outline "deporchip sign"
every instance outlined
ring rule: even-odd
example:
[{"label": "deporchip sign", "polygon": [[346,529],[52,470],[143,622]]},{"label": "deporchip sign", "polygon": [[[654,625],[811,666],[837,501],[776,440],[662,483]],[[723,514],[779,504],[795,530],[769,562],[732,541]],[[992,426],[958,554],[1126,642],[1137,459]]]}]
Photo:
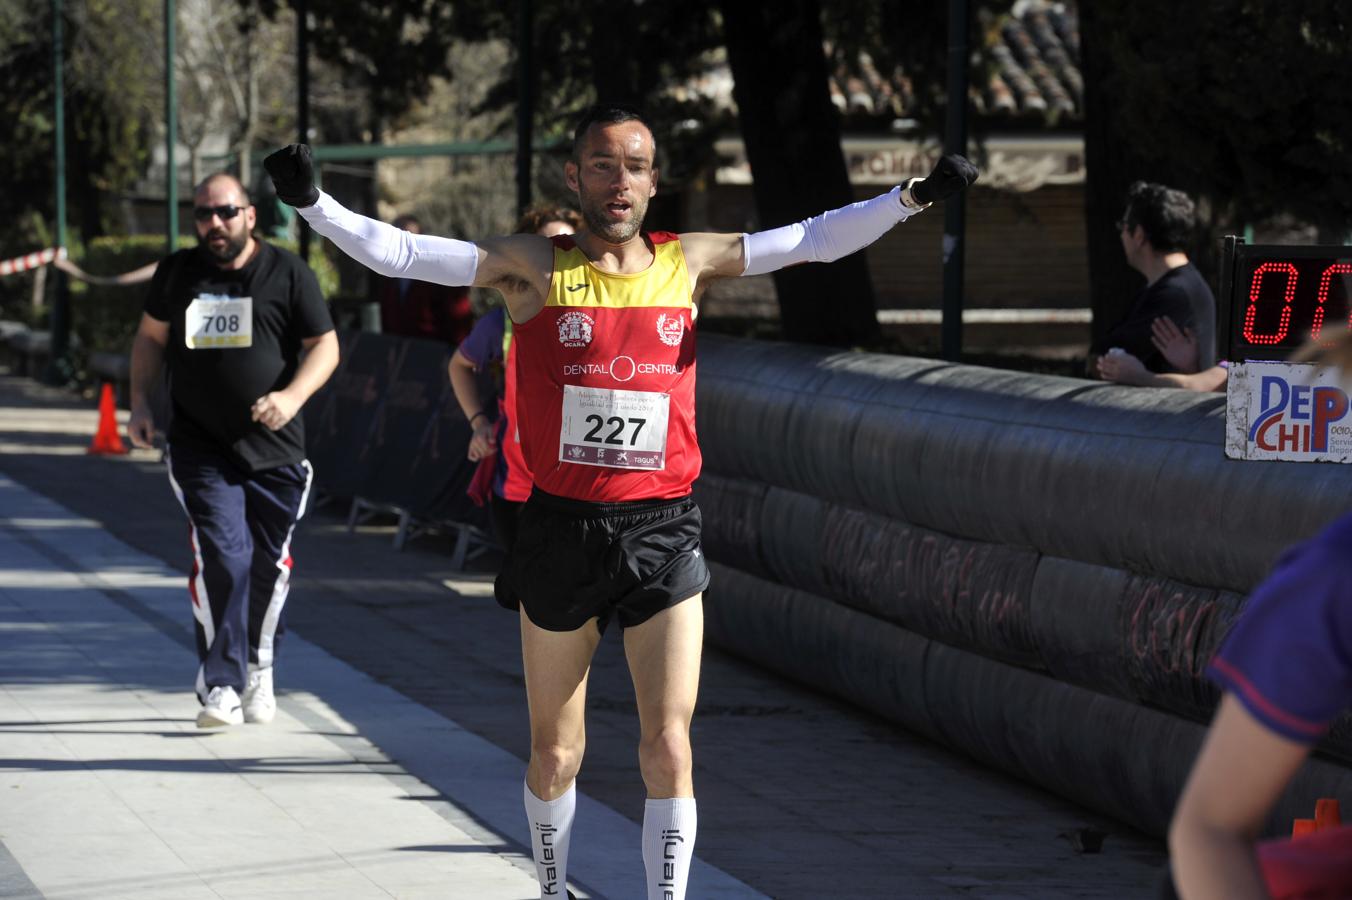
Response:
[{"label": "deporchip sign", "polygon": [[1312,364],[1251,361],[1230,367],[1227,382],[1226,455],[1233,459],[1352,463],[1352,417],[1349,413],[1349,398],[1343,373],[1336,369],[1320,369]]}]

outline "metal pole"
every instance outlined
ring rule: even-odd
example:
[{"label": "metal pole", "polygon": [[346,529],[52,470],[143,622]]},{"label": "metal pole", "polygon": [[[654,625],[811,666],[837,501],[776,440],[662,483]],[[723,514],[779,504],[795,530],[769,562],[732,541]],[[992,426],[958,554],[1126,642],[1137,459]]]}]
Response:
[{"label": "metal pole", "polygon": [[167,253],[175,252],[179,230],[178,215],[178,191],[175,149],[177,135],[175,62],[176,50],[176,0],[164,0],[165,60],[166,181],[166,229]]},{"label": "metal pole", "polygon": [[[66,163],[64,125],[63,49],[63,21],[62,0],[52,0],[54,91],[55,214],[56,224],[55,242],[58,247],[66,247]],[[46,380],[52,383],[64,383],[69,373],[66,359],[69,346],[69,308],[68,285],[65,271],[56,269],[55,287],[49,321],[50,351]]]},{"label": "metal pole", "polygon": [[[946,201],[943,246],[944,261],[942,339],[942,352],[944,359],[958,361],[962,350],[962,317],[964,302],[965,223],[965,192],[961,192]],[[949,0],[947,101],[945,153],[967,154],[968,35],[969,29],[969,0]]]},{"label": "metal pole", "polygon": [[519,216],[530,206],[532,195],[534,77],[533,66],[533,17],[532,0],[518,0],[518,21],[517,38],[518,68],[516,174],[517,190],[517,210]]},{"label": "metal pole", "polygon": [[[308,21],[308,0],[297,0],[295,5],[297,20],[296,26],[297,80],[298,103],[297,112],[298,143],[309,144],[309,112]],[[300,257],[308,263],[311,238],[311,231],[306,221],[297,215],[298,228],[298,248]]]},{"label": "metal pole", "polygon": [[64,127],[63,45],[62,0],[52,0],[55,117],[54,126],[55,160],[56,242],[57,246],[66,246],[66,161]]}]

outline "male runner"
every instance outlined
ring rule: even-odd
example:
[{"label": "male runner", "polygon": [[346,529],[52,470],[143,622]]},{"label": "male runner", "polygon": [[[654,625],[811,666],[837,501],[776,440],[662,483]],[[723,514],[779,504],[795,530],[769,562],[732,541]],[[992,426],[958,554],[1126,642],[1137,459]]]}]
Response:
[{"label": "male runner", "polygon": [[202,705],[196,723],[205,729],[271,721],[275,715],[274,664],[285,629],[285,610],[292,573],[292,540],[297,521],[303,515],[312,474],[306,455],[301,406],[332,376],[340,351],[329,311],[314,274],[300,258],[253,236],[257,215],[242,184],[233,176],[219,172],[205,179],[194,192],[194,216],[199,245],[167,256],[155,270],[132,348],[130,438],[137,447],[150,447],[156,430],[149,399],[165,365],[170,372],[173,413],[166,454],[171,484],[188,517],[194,560],[189,584],[200,660],[195,689]]},{"label": "male runner", "polygon": [[524,794],[542,897],[559,897],[566,891],[568,847],[584,741],[584,703],[590,662],[604,627],[614,617],[621,625],[641,722],[640,765],[648,796],[642,829],[649,900],[684,898],[696,827],[689,729],[697,692],[702,636],[702,594],[710,578],[700,548],[700,516],[689,495],[701,461],[695,433],[693,304],[714,278],[768,273],[798,263],[835,260],[866,246],[915,212],[968,186],[978,173],[965,158],[944,157],[926,180],[915,179],[882,196],[757,235],[642,233],[641,224],[658,183],[653,132],[638,111],[625,106],[597,106],[583,114],[565,170],[566,184],[576,193],[585,226],[576,235],[551,238],[520,234],[472,242],[413,235],[352,213],[314,187],[309,148],[292,144],[264,161],[281,197],[352,258],[383,274],[497,288],[505,297],[517,344],[519,428],[535,487],[522,512],[517,540],[497,581],[499,599],[518,600],[532,743]]}]

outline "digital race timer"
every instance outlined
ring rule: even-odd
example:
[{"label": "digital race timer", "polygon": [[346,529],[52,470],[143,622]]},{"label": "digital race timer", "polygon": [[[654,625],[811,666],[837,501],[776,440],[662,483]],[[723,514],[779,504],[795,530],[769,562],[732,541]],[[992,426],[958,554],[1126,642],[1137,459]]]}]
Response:
[{"label": "digital race timer", "polygon": [[1325,328],[1351,325],[1349,298],[1352,281],[1352,246],[1328,245],[1247,245],[1234,236],[1226,236],[1220,277],[1219,352],[1222,358],[1233,360],[1284,360],[1311,338],[1318,338]]}]

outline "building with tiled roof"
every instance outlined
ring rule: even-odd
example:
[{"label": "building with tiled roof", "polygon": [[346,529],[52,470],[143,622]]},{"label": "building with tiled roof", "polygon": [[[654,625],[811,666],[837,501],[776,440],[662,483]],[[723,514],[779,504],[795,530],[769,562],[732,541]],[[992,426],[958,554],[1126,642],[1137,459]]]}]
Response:
[{"label": "building with tiled roof", "polygon": [[[978,11],[981,39],[975,53],[985,76],[971,87],[971,108],[979,115],[996,119],[1040,119],[1051,123],[1077,122],[1081,119],[1084,87],[1079,65],[1080,54],[1078,18],[1073,4],[1043,0],[1018,0],[997,13],[990,5]],[[828,75],[831,100],[847,120],[907,120],[913,116],[916,99],[910,77],[900,69],[882,73],[868,52],[846,59],[827,43],[825,53],[833,62]],[[735,113],[732,91],[733,79],[723,50],[711,54],[711,66],[684,89],[712,100],[717,109]]]},{"label": "building with tiled roof", "polygon": [[[975,11],[977,18],[974,76],[969,98],[975,123],[972,153],[983,170],[978,186],[968,194],[967,307],[1077,309],[1089,306],[1083,194],[1084,173],[1082,126],[1084,97],[1077,10],[1074,3],[1027,0],[988,2]],[[923,133],[915,115],[916,89],[904,71],[884,72],[863,52],[847,60],[828,46],[830,96],[842,114],[842,152],[858,197],[863,199],[907,178],[926,175],[941,152],[941,135]],[[926,214],[895,229],[869,251],[869,262],[880,308],[900,310],[935,308],[942,297],[942,215]],[[733,132],[715,142],[719,160],[705,198],[687,204],[685,227],[736,230],[760,227],[749,188],[753,176],[740,137]],[[714,57],[710,69],[687,88],[733,113],[732,77],[725,58]],[[746,302],[759,290],[763,310],[773,309],[772,288],[737,285]]]}]

